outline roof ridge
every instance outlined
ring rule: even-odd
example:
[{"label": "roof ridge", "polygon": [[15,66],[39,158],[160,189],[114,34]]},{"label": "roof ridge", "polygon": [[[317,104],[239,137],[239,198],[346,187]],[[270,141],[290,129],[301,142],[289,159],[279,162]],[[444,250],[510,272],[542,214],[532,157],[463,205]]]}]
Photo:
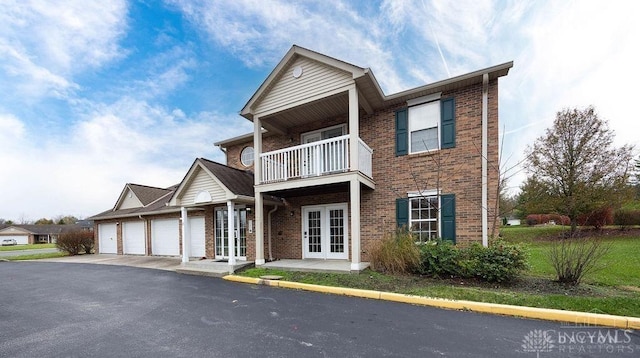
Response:
[{"label": "roof ridge", "polygon": [[202,157],[199,157],[198,159],[220,166],[237,171],[248,174],[252,174],[253,173],[249,170],[236,168],[207,159]]}]

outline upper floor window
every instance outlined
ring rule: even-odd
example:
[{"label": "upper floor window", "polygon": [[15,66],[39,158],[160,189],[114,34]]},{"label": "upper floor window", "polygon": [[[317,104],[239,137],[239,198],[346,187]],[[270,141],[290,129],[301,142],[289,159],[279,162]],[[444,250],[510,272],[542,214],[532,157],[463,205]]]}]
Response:
[{"label": "upper floor window", "polygon": [[414,153],[440,149],[439,131],[440,115],[440,100],[409,107],[408,111],[410,144],[410,153]]},{"label": "upper floor window", "polygon": [[301,142],[304,144],[317,141],[336,137],[341,136],[346,134],[346,125],[336,125],[338,126],[333,126],[310,132],[303,133],[301,136]]},{"label": "upper floor window", "polygon": [[455,101],[454,97],[440,98],[440,92],[432,95],[412,99],[407,101],[408,108],[401,108],[395,112],[395,150],[396,156],[403,156],[408,154],[443,149],[454,148],[456,139],[455,118]]},{"label": "upper floor window", "polygon": [[253,147],[249,146],[247,146],[242,150],[240,155],[241,163],[245,166],[249,166],[253,165],[254,161],[254,151]]}]

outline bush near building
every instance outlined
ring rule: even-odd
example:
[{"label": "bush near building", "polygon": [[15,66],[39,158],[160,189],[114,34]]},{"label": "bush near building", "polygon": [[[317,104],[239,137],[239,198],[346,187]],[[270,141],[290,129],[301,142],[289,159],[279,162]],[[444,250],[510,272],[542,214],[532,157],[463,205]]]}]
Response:
[{"label": "bush near building", "polygon": [[94,236],[93,232],[89,231],[81,230],[77,230],[64,233],[59,236],[57,240],[56,247],[60,250],[66,252],[70,255],[77,255],[82,252],[89,254],[91,253],[94,247]]}]

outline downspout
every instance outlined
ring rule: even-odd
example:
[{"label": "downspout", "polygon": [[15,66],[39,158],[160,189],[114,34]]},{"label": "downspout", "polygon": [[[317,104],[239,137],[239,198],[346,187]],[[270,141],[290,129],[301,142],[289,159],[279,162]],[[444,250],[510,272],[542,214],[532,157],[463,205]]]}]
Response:
[{"label": "downspout", "polygon": [[481,204],[482,216],[482,244],[484,247],[488,247],[488,87],[489,77],[486,72],[483,76],[482,103],[482,180]]},{"label": "downspout", "polygon": [[272,229],[271,216],[278,208],[277,204],[273,209],[269,211],[267,216],[268,224],[268,233],[269,257],[269,261],[273,261],[272,248]]}]

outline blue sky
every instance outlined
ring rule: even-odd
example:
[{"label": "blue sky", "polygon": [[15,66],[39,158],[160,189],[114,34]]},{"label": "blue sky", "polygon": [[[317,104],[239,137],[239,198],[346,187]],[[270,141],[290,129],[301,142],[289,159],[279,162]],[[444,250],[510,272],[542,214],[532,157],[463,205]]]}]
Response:
[{"label": "blue sky", "polygon": [[[500,121],[504,140],[503,157],[508,166],[517,162],[526,148],[551,125],[557,111],[567,107],[583,107],[592,104],[616,132],[616,144],[638,144],[637,93],[640,27],[637,20],[640,4],[633,1],[352,1],[328,0],[295,2],[258,0],[217,1],[179,0],[155,1],[100,1],[68,0],[54,5],[47,1],[0,1],[0,130],[0,218],[18,221],[65,215],[87,217],[112,207],[126,182],[165,187],[179,182],[196,156],[224,162],[222,152],[211,143],[251,131],[252,125],[237,113],[293,43],[373,70],[386,95],[512,60],[516,63],[508,76],[500,81]],[[517,186],[525,174],[514,176],[510,185]]]}]

